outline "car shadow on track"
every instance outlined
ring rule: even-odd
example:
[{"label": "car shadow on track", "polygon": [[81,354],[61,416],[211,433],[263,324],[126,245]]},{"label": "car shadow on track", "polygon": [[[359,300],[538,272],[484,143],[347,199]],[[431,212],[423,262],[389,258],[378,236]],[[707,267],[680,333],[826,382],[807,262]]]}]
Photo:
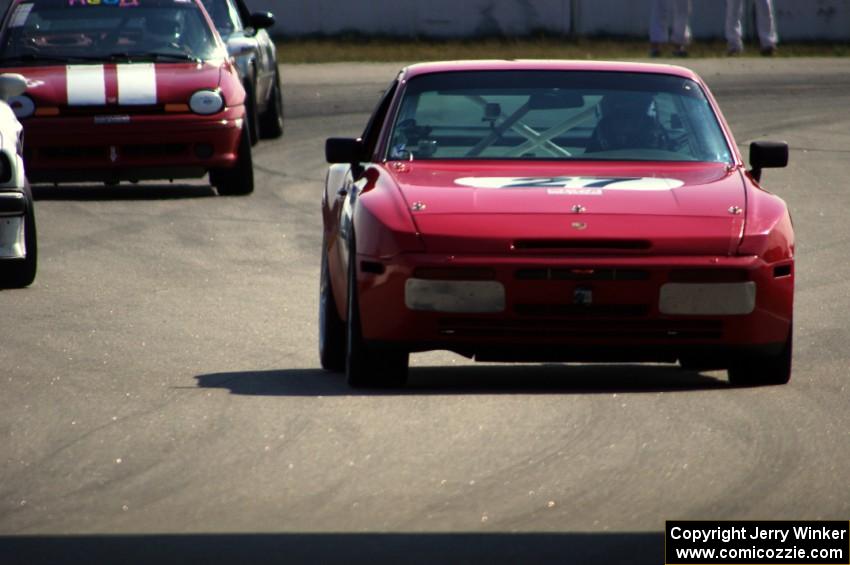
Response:
[{"label": "car shadow on track", "polygon": [[387,563],[424,564],[463,563],[467,564],[530,563],[637,564],[662,563],[664,546],[662,533],[613,533],[318,533],[134,535],[4,536],[0,536],[0,554],[8,565],[74,564],[79,563],[163,564],[274,563],[378,564]]},{"label": "car shadow on track", "polygon": [[316,369],[290,369],[215,373],[195,376],[199,387],[229,389],[232,394],[262,396],[348,396],[381,395],[512,394],[596,394],[615,393],[631,394],[729,389],[728,381],[672,366],[650,365],[548,365],[508,366],[494,365],[451,367],[411,367],[407,386],[390,388],[352,388],[348,386],[343,375]]},{"label": "car shadow on track", "polygon": [[182,184],[124,184],[109,186],[101,184],[56,185],[32,185],[33,196],[36,201],[45,200],[68,201],[121,201],[184,199],[216,197],[217,193],[210,185]]}]

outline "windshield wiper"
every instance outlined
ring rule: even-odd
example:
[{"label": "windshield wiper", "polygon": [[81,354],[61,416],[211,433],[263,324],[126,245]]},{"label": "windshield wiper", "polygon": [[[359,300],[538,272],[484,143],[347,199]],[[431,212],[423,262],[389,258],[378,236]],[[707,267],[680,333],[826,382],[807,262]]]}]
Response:
[{"label": "windshield wiper", "polygon": [[14,64],[17,63],[35,64],[42,63],[66,63],[79,60],[87,61],[92,59],[85,57],[68,56],[46,55],[33,54],[30,53],[24,54],[0,59],[0,65]]},{"label": "windshield wiper", "polygon": [[140,53],[117,52],[103,55],[72,55],[62,56],[56,55],[24,54],[0,59],[0,65],[13,65],[17,64],[30,65],[83,62],[140,61],[152,61],[169,60],[173,61],[201,63],[202,59],[198,57],[186,54],[178,53],[150,52]]},{"label": "windshield wiper", "polygon": [[197,63],[201,63],[202,59],[196,56],[183,53],[173,53],[153,51],[152,52],[136,53],[117,53],[110,56],[112,58],[125,58],[129,60],[161,60],[184,61]]}]

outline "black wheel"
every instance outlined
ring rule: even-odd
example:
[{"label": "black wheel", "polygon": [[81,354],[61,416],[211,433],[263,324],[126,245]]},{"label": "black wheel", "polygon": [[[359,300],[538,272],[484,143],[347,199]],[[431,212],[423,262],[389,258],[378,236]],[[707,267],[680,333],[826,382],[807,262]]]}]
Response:
[{"label": "black wheel", "polygon": [[243,85],[246,93],[245,105],[246,113],[246,125],[248,128],[251,146],[257,145],[259,138],[259,116],[257,111],[256,96],[256,91],[253,84],[247,82]]},{"label": "black wheel", "polygon": [[266,139],[272,139],[281,137],[284,132],[283,96],[280,81],[279,72],[276,70],[272,91],[265,110],[259,119],[260,135]]},{"label": "black wheel", "polygon": [[234,167],[227,169],[217,169],[210,172],[210,183],[217,188],[220,195],[244,195],[252,193],[254,189],[253,167],[250,140],[245,128],[243,126],[237,156],[237,161]]},{"label": "black wheel", "polygon": [[323,243],[320,283],[319,310],[319,349],[321,365],[326,370],[337,372],[345,372],[346,364],[346,328],[345,323],[339,316],[330,279],[327,250]]},{"label": "black wheel", "polygon": [[754,386],[761,385],[779,385],[788,383],[791,377],[793,341],[793,331],[792,329],[780,353],[773,355],[755,355],[748,358],[736,361],[728,370],[729,381],[733,384]]},{"label": "black wheel", "polygon": [[409,356],[408,351],[378,350],[373,348],[362,338],[360,313],[356,280],[356,248],[352,237],[349,247],[348,289],[345,368],[348,384],[353,387],[379,387],[404,385],[407,379]]},{"label": "black wheel", "polygon": [[20,288],[28,286],[35,280],[37,269],[37,238],[35,218],[32,194],[29,185],[25,184],[24,190],[25,200],[24,231],[24,238],[26,250],[26,255],[24,259],[17,259],[0,261],[0,288]]}]

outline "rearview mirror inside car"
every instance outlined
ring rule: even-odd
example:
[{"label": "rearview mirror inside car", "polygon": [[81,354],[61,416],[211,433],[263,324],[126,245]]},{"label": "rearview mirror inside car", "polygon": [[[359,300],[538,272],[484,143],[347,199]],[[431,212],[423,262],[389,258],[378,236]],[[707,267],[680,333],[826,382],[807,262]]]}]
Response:
[{"label": "rearview mirror inside car", "polygon": [[530,110],[564,109],[579,108],[584,106],[584,97],[571,91],[553,90],[551,91],[536,93],[531,96],[528,103]]}]

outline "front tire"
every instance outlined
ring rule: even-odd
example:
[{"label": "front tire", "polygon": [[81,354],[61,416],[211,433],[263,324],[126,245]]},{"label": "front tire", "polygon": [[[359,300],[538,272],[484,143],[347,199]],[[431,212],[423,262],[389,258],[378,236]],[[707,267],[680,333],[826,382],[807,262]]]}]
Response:
[{"label": "front tire", "polygon": [[246,124],[248,128],[251,146],[255,146],[259,141],[259,116],[257,112],[256,95],[255,84],[246,82],[243,86],[246,94],[245,102],[246,116]]},{"label": "front tire", "polygon": [[254,189],[254,183],[253,168],[249,128],[246,123],[241,132],[235,167],[227,169],[217,169],[210,172],[210,182],[218,191],[220,195],[246,195],[252,193]]},{"label": "front tire", "polygon": [[26,252],[26,258],[0,261],[0,288],[25,288],[34,282],[37,270],[37,238],[33,199],[28,182],[24,187],[26,206],[24,218],[24,233]]},{"label": "front tire", "polygon": [[356,278],[356,248],[353,237],[349,249],[348,289],[347,310],[347,330],[345,367],[348,384],[353,387],[378,387],[401,386],[406,384],[409,360],[408,351],[392,350],[379,350],[372,347],[362,338],[360,311]]},{"label": "front tire", "polygon": [[325,370],[336,372],[343,372],[346,368],[346,324],[339,316],[330,279],[327,250],[323,243],[320,283],[319,310],[319,349],[321,365]]},{"label": "front tire", "polygon": [[731,384],[745,386],[781,385],[788,383],[791,377],[793,344],[793,330],[791,330],[782,350],[776,355],[754,355],[744,359],[737,360],[728,368],[728,376]]},{"label": "front tire", "polygon": [[282,89],[280,83],[279,71],[275,71],[274,84],[270,98],[268,101],[266,109],[260,117],[259,124],[259,129],[261,137],[265,139],[273,139],[281,137],[284,132],[284,118]]}]

